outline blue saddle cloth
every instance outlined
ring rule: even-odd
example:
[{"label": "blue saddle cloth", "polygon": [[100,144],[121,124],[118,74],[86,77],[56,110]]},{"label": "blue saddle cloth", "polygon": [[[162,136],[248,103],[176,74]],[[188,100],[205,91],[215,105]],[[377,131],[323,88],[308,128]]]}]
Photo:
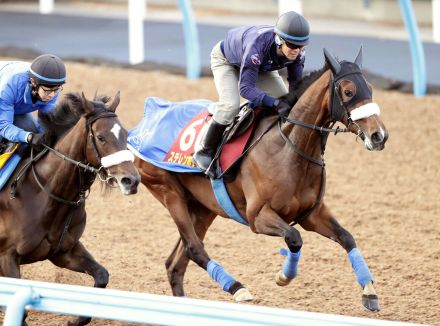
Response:
[{"label": "blue saddle cloth", "polygon": [[[175,172],[183,173],[187,172],[194,173],[201,173],[201,170],[193,165],[191,156],[200,131],[202,129],[203,121],[208,114],[207,109],[212,102],[208,100],[199,99],[175,103],[156,97],[149,97],[145,101],[143,118],[135,128],[128,131],[128,148],[138,157],[160,168]],[[220,205],[229,216],[238,222],[244,225],[249,225],[247,221],[238,212],[230,198],[222,178],[216,180],[211,180],[215,196]],[[182,164],[175,161],[181,161],[188,164]]]},{"label": "blue saddle cloth", "polygon": [[179,135],[182,129],[196,116],[207,109],[212,102],[204,99],[198,99],[174,103],[164,99],[156,97],[150,97],[145,100],[143,117],[137,126],[128,132],[128,147],[135,155],[148,162],[163,169],[176,172],[202,172],[197,167],[186,164],[181,164],[166,158]]}]

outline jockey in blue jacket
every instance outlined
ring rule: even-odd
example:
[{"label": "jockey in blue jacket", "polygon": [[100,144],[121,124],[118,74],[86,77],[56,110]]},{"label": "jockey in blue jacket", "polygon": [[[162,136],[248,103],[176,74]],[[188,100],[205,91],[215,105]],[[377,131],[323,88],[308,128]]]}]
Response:
[{"label": "jockey in blue jacket", "polygon": [[66,69],[64,63],[59,57],[49,54],[44,54],[34,59],[31,64],[19,61],[0,61],[0,139],[4,138],[10,141],[15,142],[29,143],[34,146],[41,146],[42,138],[37,121],[33,117],[31,112],[38,111],[39,115],[54,108],[59,93],[66,80]]},{"label": "jockey in blue jacket", "polygon": [[211,53],[211,67],[216,88],[219,95],[219,101],[215,103],[215,110],[206,134],[200,145],[199,149],[193,154],[193,161],[198,167],[206,172],[211,163],[226,127],[230,124],[238,113],[240,104],[240,96],[258,106],[274,108],[282,115],[286,114],[293,103],[288,103],[294,99],[279,102],[278,98],[288,93],[288,89],[278,71],[283,68],[287,68],[287,77],[290,91],[301,78],[304,66],[305,56],[304,46],[309,43],[309,24],[303,16],[295,12],[291,11],[280,16],[275,26],[260,25],[240,27],[232,29],[227,33],[226,38],[215,45]]}]

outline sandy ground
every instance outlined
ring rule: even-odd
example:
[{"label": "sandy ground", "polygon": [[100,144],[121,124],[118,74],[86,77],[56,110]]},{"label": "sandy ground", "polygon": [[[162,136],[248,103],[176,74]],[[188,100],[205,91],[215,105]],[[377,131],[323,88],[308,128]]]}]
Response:
[{"label": "sandy ground", "polygon": [[[337,243],[300,229],[304,242],[298,278],[287,287],[278,287],[273,280],[283,261],[277,250],[285,244],[282,239],[253,234],[249,229],[233,221],[219,218],[214,223],[207,235],[205,246],[210,256],[220,262],[233,275],[250,289],[256,299],[252,304],[298,310],[331,313],[354,316],[440,325],[440,205],[438,201],[440,175],[439,171],[440,153],[440,97],[430,96],[418,99],[411,95],[375,90],[375,100],[382,107],[382,118],[389,130],[390,137],[384,152],[369,152],[351,135],[342,134],[330,137],[326,154],[328,179],[325,200],[343,226],[353,234],[376,280],[376,289],[380,297],[382,310],[377,313],[368,312],[361,305],[361,289],[357,283],[344,250]],[[87,202],[88,222],[82,241],[91,252],[111,273],[108,288],[170,295],[164,264],[178,237],[176,229],[166,210],[141,185],[137,195],[124,197],[116,190],[105,196],[96,183]],[[149,96],[159,96],[175,101],[197,98],[217,99],[212,78],[190,81],[183,77],[159,71],[146,72],[68,62],[69,83],[63,92],[83,90],[89,98],[97,91],[111,96],[121,89],[121,103],[117,112],[128,129],[134,127],[142,116],[144,99]],[[208,274],[191,262],[186,274],[185,287],[188,297],[231,302],[230,295],[222,291]],[[92,285],[91,277],[53,267],[48,261],[22,267],[22,278],[80,285]],[[60,325],[69,317],[33,312],[29,313],[28,321],[30,325]],[[94,319],[91,325],[127,325],[123,322]]]}]

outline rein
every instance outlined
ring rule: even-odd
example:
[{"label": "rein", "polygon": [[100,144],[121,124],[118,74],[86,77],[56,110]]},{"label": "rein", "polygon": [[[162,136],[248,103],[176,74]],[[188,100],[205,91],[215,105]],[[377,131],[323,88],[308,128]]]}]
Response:
[{"label": "rein", "polygon": [[[290,224],[291,226],[302,223],[313,211],[320,203],[324,195],[325,191],[326,175],[324,155],[327,140],[330,133],[334,132],[335,136],[339,132],[349,132],[348,128],[340,129],[338,126],[336,129],[313,125],[305,123],[301,121],[296,120],[287,118],[280,118],[278,121],[278,125],[280,134],[283,139],[294,151],[296,153],[304,159],[308,161],[321,167],[321,176],[320,180],[319,193],[313,205],[304,211],[299,214]],[[282,120],[291,124],[302,126],[302,127],[320,132],[321,144],[321,154],[319,159],[314,158],[304,152],[297,147],[283,132],[281,128]],[[330,123],[332,126],[336,123],[334,121]]]}]

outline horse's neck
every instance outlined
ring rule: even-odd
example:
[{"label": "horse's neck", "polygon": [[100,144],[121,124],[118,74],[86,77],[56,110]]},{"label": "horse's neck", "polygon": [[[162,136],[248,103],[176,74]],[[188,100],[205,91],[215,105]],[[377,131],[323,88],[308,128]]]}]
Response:
[{"label": "horse's neck", "polygon": [[327,121],[329,117],[328,106],[328,88],[330,75],[330,71],[328,70],[305,91],[293,108],[290,113],[290,118],[318,126],[324,125]]},{"label": "horse's neck", "polygon": [[[50,151],[36,166],[37,173],[43,184],[51,191],[58,194],[58,196],[68,199],[68,195],[72,195],[72,189],[78,188],[78,169],[75,164],[62,159],[54,153]],[[86,136],[84,130],[84,121],[82,119],[60,139],[54,147],[55,150],[67,157],[76,161],[85,161],[85,153],[84,149],[86,140]]]},{"label": "horse's neck", "polygon": [[85,158],[85,153],[84,149],[87,135],[85,135],[85,121],[81,118],[78,123],[61,138],[57,143],[54,148],[68,157],[77,161],[83,161]]},{"label": "horse's neck", "polygon": [[[328,82],[330,75],[330,71],[327,71],[305,91],[293,108],[290,113],[289,118],[295,120],[318,126],[323,126],[329,121],[328,100]],[[311,156],[320,154],[321,148],[321,134],[315,130],[295,124],[290,124],[288,123],[283,126],[283,131],[297,147]]]}]

